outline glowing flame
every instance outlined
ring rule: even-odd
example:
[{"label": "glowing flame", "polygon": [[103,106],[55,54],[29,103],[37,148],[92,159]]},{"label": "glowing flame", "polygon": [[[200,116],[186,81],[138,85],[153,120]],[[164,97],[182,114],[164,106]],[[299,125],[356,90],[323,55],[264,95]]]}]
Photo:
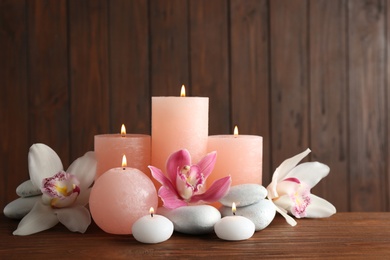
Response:
[{"label": "glowing flame", "polygon": [[152,218],[154,213],[154,209],[152,206],[149,211],[149,212],[151,215]]},{"label": "glowing flame", "polygon": [[234,216],[236,212],[236,205],[234,201],[232,204],[232,212]]},{"label": "glowing flame", "polygon": [[121,129],[121,136],[124,137],[126,136],[126,129],[124,124],[122,124]]},{"label": "glowing flame", "polygon": [[182,84],[180,96],[183,97],[187,96],[186,95],[185,86],[183,85]]},{"label": "glowing flame", "polygon": [[234,128],[234,137],[237,137],[238,135],[239,134],[237,124]]},{"label": "glowing flame", "polygon": [[122,160],[122,166],[124,169],[127,165],[127,160],[125,155],[123,155]]}]

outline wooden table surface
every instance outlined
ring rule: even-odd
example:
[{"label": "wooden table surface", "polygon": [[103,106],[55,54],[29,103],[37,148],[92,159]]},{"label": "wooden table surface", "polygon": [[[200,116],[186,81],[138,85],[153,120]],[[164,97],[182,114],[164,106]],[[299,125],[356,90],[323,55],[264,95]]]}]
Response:
[{"label": "wooden table surface", "polygon": [[130,259],[163,258],[191,258],[212,257],[218,259],[234,259],[242,257],[262,259],[277,258],[314,259],[318,258],[371,259],[390,259],[390,212],[388,213],[338,213],[327,219],[299,219],[297,227],[291,227],[278,215],[267,229],[255,233],[253,237],[245,241],[231,242],[220,240],[213,234],[198,236],[193,236],[176,233],[166,242],[151,245],[139,243],[130,235],[113,235],[102,232],[94,223],[90,226],[85,234],[73,233],[61,225],[40,233],[23,237],[12,235],[12,231],[16,228],[18,221],[8,219],[1,215],[0,250],[0,259],[113,259],[126,258]]}]

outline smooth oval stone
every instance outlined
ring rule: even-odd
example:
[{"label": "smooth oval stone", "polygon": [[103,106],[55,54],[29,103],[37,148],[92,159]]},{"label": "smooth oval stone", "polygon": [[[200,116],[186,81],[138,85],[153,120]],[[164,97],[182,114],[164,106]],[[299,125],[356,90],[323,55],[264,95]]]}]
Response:
[{"label": "smooth oval stone", "polygon": [[33,184],[31,180],[27,180],[19,185],[16,189],[16,194],[21,197],[29,197],[38,195],[42,194],[41,190]]},{"label": "smooth oval stone", "polygon": [[4,215],[9,218],[17,219],[21,219],[30,212],[33,207],[37,201],[41,199],[41,196],[31,196],[33,197],[19,198],[7,204],[3,210]]},{"label": "smooth oval stone", "polygon": [[[258,231],[263,229],[267,227],[271,223],[275,216],[276,210],[275,206],[272,202],[267,199],[263,199],[257,203],[244,207],[237,207],[236,215],[243,216],[251,220],[255,225],[255,230]],[[232,216],[232,207],[221,206],[220,211],[222,216]]]},{"label": "smooth oval stone", "polygon": [[242,184],[240,185],[232,186],[229,191],[219,202],[223,205],[231,208],[233,202],[235,202],[237,207],[244,207],[258,202],[263,199],[267,196],[267,192],[266,188],[258,184]]},{"label": "smooth oval stone", "polygon": [[162,207],[158,208],[157,213],[166,217],[173,222],[174,226],[174,230],[181,233],[189,234],[193,235],[206,234],[210,233],[214,231],[214,225],[221,219],[221,215],[219,211],[214,207],[209,205],[196,205],[194,206],[185,206],[174,209],[167,209]]}]

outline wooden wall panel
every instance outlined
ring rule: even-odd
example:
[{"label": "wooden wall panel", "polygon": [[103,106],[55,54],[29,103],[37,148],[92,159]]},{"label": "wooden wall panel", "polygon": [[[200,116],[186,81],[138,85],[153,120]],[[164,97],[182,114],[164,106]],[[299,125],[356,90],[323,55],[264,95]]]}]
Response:
[{"label": "wooden wall panel", "polygon": [[[344,1],[332,1],[323,0],[311,2],[310,7],[310,134],[310,140],[312,152],[312,161],[320,161],[328,165],[331,169],[330,175],[317,185],[313,192],[333,202],[339,211],[347,211],[349,206],[348,199],[348,157],[347,100],[347,51],[346,47],[347,41],[347,3]],[[345,187],[338,189],[332,189],[340,185]]]},{"label": "wooden wall panel", "polygon": [[16,198],[15,188],[23,181],[28,179],[27,155],[29,146],[28,102],[27,79],[27,74],[26,31],[26,8],[25,1],[14,1],[2,0],[0,3],[0,131],[1,135],[0,150],[0,206],[4,205],[10,201]]},{"label": "wooden wall panel", "polygon": [[192,90],[191,94],[197,96],[205,96],[209,97],[209,134],[221,134],[232,133],[233,129],[230,118],[230,89],[228,61],[229,57],[228,48],[228,8],[226,0],[217,0],[213,1],[203,0],[197,1],[190,1],[190,50],[191,86]]},{"label": "wooden wall panel", "polygon": [[188,86],[189,81],[188,40],[188,10],[187,1],[175,0],[150,0],[150,52],[151,56],[150,73],[151,92],[152,96],[179,96],[181,85],[184,84]]},{"label": "wooden wall panel", "polygon": [[351,210],[356,211],[385,210],[385,200],[380,198],[385,198],[386,194],[386,142],[385,93],[385,59],[386,55],[385,46],[385,14],[384,1],[349,1],[349,74],[349,123],[350,143],[349,147],[350,171],[350,195]]},{"label": "wooden wall panel", "polygon": [[[385,63],[386,69],[385,83],[386,99],[386,117],[385,119],[387,128],[386,137],[385,141],[387,146],[386,157],[386,167],[387,165],[385,176],[387,180],[387,193],[385,196],[386,204],[386,211],[390,211],[390,107],[389,103],[390,99],[390,92],[389,88],[390,84],[390,52],[387,46],[386,48],[386,65]],[[385,1],[386,6],[386,47],[390,39],[390,0]]]},{"label": "wooden wall panel", "polygon": [[308,11],[308,5],[306,0],[288,1],[276,0],[270,2],[270,53],[271,97],[271,112],[272,122],[271,126],[272,132],[271,137],[273,170],[284,160],[302,151],[309,147],[308,114],[310,108],[308,102],[309,97],[308,80],[308,23],[307,19]]},{"label": "wooden wall panel", "polygon": [[109,1],[109,52],[110,62],[109,66],[110,74],[110,112],[111,124],[110,133],[119,133],[121,124],[125,123],[128,133],[150,133],[150,107],[149,68],[149,50],[148,46],[149,40],[148,2],[143,0],[129,1],[125,0]]},{"label": "wooden wall panel", "polygon": [[108,23],[107,2],[103,0],[97,1],[92,0],[88,1],[76,1],[69,1],[70,44],[69,48],[70,62],[71,111],[71,124],[70,135],[72,159],[82,156],[86,152],[94,149],[93,145],[94,141],[94,135],[101,133],[108,133],[110,124],[110,115],[109,92],[110,94],[108,71]]},{"label": "wooden wall panel", "polygon": [[65,165],[69,164],[69,100],[68,77],[67,28],[67,8],[65,0],[54,1],[38,0],[26,1],[27,5],[28,51],[27,67],[28,77],[29,101],[29,127],[31,142],[36,143],[40,142],[49,145],[58,154]]},{"label": "wooden wall panel", "polygon": [[248,134],[259,135],[263,137],[263,185],[270,183],[272,170],[270,168],[270,127],[269,72],[269,54],[268,5],[266,1],[249,0],[251,1],[232,0],[230,8],[231,17],[230,22],[231,27],[230,38],[231,45],[230,52],[231,57],[230,61],[231,89],[231,99],[232,121],[234,125],[238,125],[239,129],[242,134]]},{"label": "wooden wall panel", "polygon": [[331,201],[339,211],[390,211],[390,155],[389,66],[390,0],[296,0],[292,1],[274,0],[152,0],[114,1],[40,0],[0,0],[0,131],[1,135],[0,174],[0,202],[3,206],[15,196],[15,187],[28,177],[27,162],[28,147],[33,143],[43,142],[52,147],[60,156],[66,167],[77,157],[93,149],[93,135],[119,131],[120,123],[125,122],[129,132],[150,133],[150,110],[151,96],[179,95],[181,85],[186,84],[188,95],[210,97],[210,134],[230,134],[235,123],[239,125],[241,134],[255,134],[264,136],[264,186],[269,183],[273,170],[285,159],[310,147],[313,152],[306,160],[315,160],[328,164],[331,168],[330,175],[318,184],[313,192]]}]

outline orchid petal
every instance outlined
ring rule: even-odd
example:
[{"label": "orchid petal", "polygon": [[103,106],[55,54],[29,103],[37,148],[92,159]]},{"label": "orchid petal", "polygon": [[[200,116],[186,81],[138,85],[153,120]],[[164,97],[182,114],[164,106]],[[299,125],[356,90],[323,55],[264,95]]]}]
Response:
[{"label": "orchid petal", "polygon": [[59,221],[57,217],[54,213],[51,207],[43,205],[41,202],[37,202],[32,209],[20,222],[17,229],[12,233],[15,235],[20,235],[20,236],[33,234],[39,232],[46,230],[56,225]]},{"label": "orchid petal", "polygon": [[78,205],[83,206],[87,205],[89,203],[89,199],[90,193],[92,189],[93,188],[89,188],[87,189],[81,190],[79,196],[78,196],[76,201],[74,205]]},{"label": "orchid petal", "polygon": [[174,209],[182,206],[186,206],[187,204],[187,203],[179,198],[178,197],[176,193],[176,192],[166,188],[167,187],[162,186],[159,190],[158,194],[162,200],[164,204],[163,206],[166,208],[170,209]]},{"label": "orchid petal", "polygon": [[[175,192],[176,196],[178,196],[178,194],[176,191],[176,183],[175,184],[174,184],[165,176],[161,170],[156,167],[152,166],[148,166],[148,167],[151,171],[151,173],[154,179],[155,179],[163,185],[174,192]],[[175,183],[176,181],[175,179]]]},{"label": "orchid petal", "polygon": [[290,196],[287,194],[285,194],[273,200],[274,204],[279,207],[291,213],[291,210],[290,210],[293,205],[293,203]]},{"label": "orchid petal", "polygon": [[321,218],[328,217],[336,213],[336,208],[329,202],[315,195],[311,194],[309,196],[311,200],[311,204],[306,208],[307,218]]},{"label": "orchid petal", "polygon": [[224,196],[225,196],[229,189],[232,181],[230,176],[226,176],[226,177],[219,179],[212,183],[212,185],[208,188],[206,192],[201,194],[198,194],[192,197],[190,201],[191,203],[195,203],[199,201],[213,202],[217,201],[223,197]]},{"label": "orchid petal", "polygon": [[214,151],[215,152],[211,152],[201,159],[197,164],[197,165],[200,169],[200,172],[203,173],[205,179],[206,178],[211,174],[211,173],[213,169],[216,162],[217,153]]},{"label": "orchid petal", "polygon": [[59,221],[69,229],[70,231],[75,232],[85,233],[88,227],[91,223],[91,217],[89,212],[85,207],[81,206],[75,206],[77,207],[64,208],[53,211],[55,212],[57,216]]},{"label": "orchid petal", "polygon": [[55,151],[51,148],[45,144],[37,143],[38,144],[33,144],[30,148],[28,156],[28,165],[30,177],[31,180],[36,187],[42,187],[42,179],[50,177],[59,172],[63,170],[63,166],[61,161],[59,157]]},{"label": "orchid petal", "polygon": [[309,186],[311,188],[315,186],[321,179],[327,176],[330,170],[330,169],[327,165],[317,162],[307,162],[301,164],[297,166],[288,173],[286,177],[293,177],[298,179],[302,182]]},{"label": "orchid petal", "polygon": [[178,151],[174,153],[168,158],[166,166],[167,170],[168,178],[172,181],[170,182],[175,183],[177,174],[178,168],[182,168],[182,167],[187,165],[190,166],[191,164],[191,157],[189,152],[185,149]]},{"label": "orchid petal", "polygon": [[283,161],[278,168],[279,169],[278,180],[279,181],[280,181],[286,178],[286,176],[299,162],[311,152],[312,151],[308,148],[303,152]]},{"label": "orchid petal", "polygon": [[274,204],[277,212],[283,216],[285,218],[286,222],[292,226],[296,226],[297,224],[297,223],[292,217],[287,214],[285,210],[281,208]]},{"label": "orchid petal", "polygon": [[293,181],[285,180],[286,181],[282,181],[277,184],[277,191],[279,196],[282,196],[288,194],[290,195],[293,194],[297,191],[301,184]]},{"label": "orchid petal", "polygon": [[279,168],[277,168],[274,173],[272,177],[272,181],[271,182],[267,187],[268,195],[267,195],[269,199],[271,199],[279,197],[277,190],[278,179],[279,173]]},{"label": "orchid petal", "polygon": [[77,159],[71,164],[66,172],[72,174],[76,176],[80,183],[79,186],[81,190],[83,190],[89,188],[93,182],[95,178],[96,170],[96,166],[97,164],[94,152],[88,152],[83,155],[85,156],[80,157]]}]

